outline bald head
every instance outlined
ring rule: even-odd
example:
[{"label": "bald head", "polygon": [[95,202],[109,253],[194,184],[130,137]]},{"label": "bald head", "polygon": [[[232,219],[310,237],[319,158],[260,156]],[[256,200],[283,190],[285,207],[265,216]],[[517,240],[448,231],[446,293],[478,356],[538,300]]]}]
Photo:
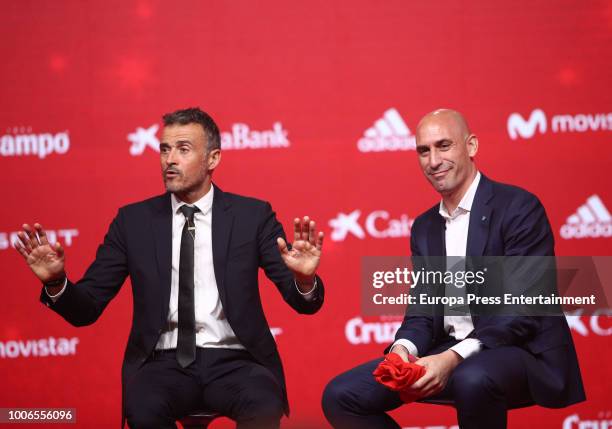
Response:
[{"label": "bald head", "polygon": [[416,149],[419,155],[419,163],[426,177],[437,191],[446,199],[455,200],[457,196],[461,197],[468,188],[476,174],[476,168],[473,160],[478,148],[478,141],[476,136],[472,134],[467,122],[461,113],[450,109],[438,109],[424,116],[419,123],[416,130]]},{"label": "bald head", "polygon": [[417,135],[420,128],[426,126],[430,126],[433,124],[439,124],[451,128],[462,136],[464,140],[471,134],[468,124],[463,115],[459,112],[455,110],[440,108],[442,109],[437,109],[425,115],[419,122],[417,126]]}]

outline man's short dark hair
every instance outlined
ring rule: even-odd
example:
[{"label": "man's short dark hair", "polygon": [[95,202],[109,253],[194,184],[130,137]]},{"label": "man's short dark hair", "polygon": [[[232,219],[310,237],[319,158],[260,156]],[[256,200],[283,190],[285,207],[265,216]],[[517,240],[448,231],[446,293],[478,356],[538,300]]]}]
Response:
[{"label": "man's short dark hair", "polygon": [[196,123],[201,125],[207,138],[207,149],[209,151],[221,148],[220,137],[220,133],[217,125],[210,115],[203,111],[198,107],[194,107],[192,108],[181,109],[170,113],[164,114],[162,118],[164,126],[181,125],[187,125],[192,123]]}]

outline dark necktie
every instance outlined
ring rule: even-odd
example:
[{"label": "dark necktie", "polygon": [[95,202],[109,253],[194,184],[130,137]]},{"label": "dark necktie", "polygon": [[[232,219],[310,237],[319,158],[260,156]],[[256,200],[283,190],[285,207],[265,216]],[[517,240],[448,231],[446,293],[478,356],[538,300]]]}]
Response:
[{"label": "dark necktie", "polygon": [[190,207],[184,204],[180,209],[186,219],[182,232],[180,248],[179,277],[178,310],[178,319],[177,360],[182,367],[188,367],[195,359],[196,350],[195,341],[195,321],[194,298],[194,252],[195,232],[194,213],[200,210],[196,207]]}]

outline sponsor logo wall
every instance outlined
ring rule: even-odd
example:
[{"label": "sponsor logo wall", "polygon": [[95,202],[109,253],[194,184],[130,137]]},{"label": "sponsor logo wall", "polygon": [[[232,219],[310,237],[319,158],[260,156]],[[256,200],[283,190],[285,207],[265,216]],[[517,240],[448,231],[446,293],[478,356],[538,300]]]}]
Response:
[{"label": "sponsor logo wall", "polygon": [[6,358],[13,359],[22,357],[24,358],[35,357],[58,356],[75,355],[77,346],[80,340],[76,337],[68,338],[62,338],[49,337],[39,339],[0,341],[0,358]]},{"label": "sponsor logo wall", "polygon": [[583,316],[583,309],[578,309],[566,314],[566,318],[571,331],[583,337],[594,336],[606,337],[607,336],[612,336],[612,310],[606,309],[597,310],[591,315],[587,316]]},{"label": "sponsor logo wall", "polygon": [[376,210],[371,212],[365,216],[364,222],[360,224],[361,210],[357,209],[347,213],[340,212],[337,216],[329,221],[328,225],[332,228],[330,238],[334,241],[343,241],[349,236],[353,236],[363,240],[367,237],[380,239],[409,237],[412,224],[414,220],[404,213],[397,217],[393,218],[387,210]]},{"label": "sponsor logo wall", "polygon": [[50,155],[55,154],[62,155],[67,153],[70,148],[70,139],[68,131],[52,133],[48,132],[34,132],[32,127],[18,127],[8,128],[5,134],[0,137],[0,156],[5,157],[10,157],[33,156],[43,159]]},{"label": "sponsor logo wall", "polygon": [[568,416],[563,422],[562,429],[584,429],[588,428],[601,429],[612,427],[612,411],[598,412],[598,416],[594,418],[582,417],[578,414],[573,414]]},{"label": "sponsor logo wall", "polygon": [[[181,107],[200,106],[220,123],[223,157],[214,179],[222,190],[269,200],[290,237],[293,217],[309,215],[326,234],[321,272],[327,290],[323,311],[311,316],[294,314],[262,273],[261,294],[269,323],[283,359],[292,413],[282,424],[287,428],[328,428],[320,408],[320,396],[328,380],[352,367],[382,355],[403,319],[361,315],[361,257],[379,255],[408,255],[413,220],[439,201],[417,164],[415,130],[421,116],[439,106],[462,110],[480,141],[476,165],[490,178],[527,188],[543,201],[555,235],[557,255],[610,255],[612,239],[610,160],[611,156],[612,100],[607,89],[612,61],[608,6],[600,2],[573,2],[562,8],[546,5],[526,11],[512,3],[478,0],[452,8],[402,2],[377,4],[359,0],[348,6],[335,3],[302,6],[285,2],[221,4],[193,2],[183,9],[161,2],[120,2],[110,10],[105,2],[94,0],[77,9],[59,2],[52,13],[40,4],[17,2],[0,17],[0,32],[6,48],[0,102],[0,164],[4,173],[0,225],[0,271],[5,279],[0,344],[3,384],[0,406],[64,406],[78,409],[77,428],[113,427],[120,420],[120,367],[133,312],[129,279],[94,326],[75,328],[39,303],[40,286],[12,245],[23,222],[44,224],[51,242],[59,241],[66,249],[66,273],[75,281],[83,277],[118,207],[163,193],[157,158],[161,134],[160,115]],[[605,381],[612,378],[612,312],[605,307],[587,314],[579,309],[567,313],[589,400],[561,411],[532,407],[510,413],[510,427],[568,428],[605,427],[609,422],[609,388]],[[404,428],[457,428],[453,410],[418,404],[392,413]],[[222,420],[217,429],[233,427]]]},{"label": "sponsor logo wall", "polygon": [[561,227],[560,234],[563,239],[576,239],[604,237],[608,238],[612,236],[612,218],[607,208],[598,195],[592,195],[587,199],[585,204],[581,205],[576,212],[568,217],[566,223]]},{"label": "sponsor logo wall", "polygon": [[399,113],[395,108],[391,108],[384,112],[383,117],[375,121],[373,125],[364,132],[364,136],[359,140],[357,146],[360,152],[404,151],[411,150],[415,150],[416,147],[415,138]]},{"label": "sponsor logo wall", "polygon": [[612,113],[598,113],[578,114],[574,115],[568,114],[559,114],[553,115],[549,122],[545,112],[541,109],[537,108],[532,111],[527,119],[523,117],[520,113],[512,113],[509,117],[507,123],[508,134],[513,141],[519,138],[528,139],[532,138],[537,134],[544,134],[548,132],[557,133],[577,132],[578,133],[604,131],[612,131]]},{"label": "sponsor logo wall", "polygon": [[347,321],[345,329],[345,335],[348,342],[353,345],[366,344],[383,344],[387,345],[393,342],[397,331],[401,325],[402,321],[398,320],[365,322],[362,317],[357,316]]},{"label": "sponsor logo wall", "polygon": [[[264,149],[273,148],[287,148],[291,145],[288,136],[288,131],[284,129],[281,122],[274,122],[270,130],[254,130],[248,125],[244,123],[236,123],[232,125],[231,131],[226,132],[221,130],[221,146],[222,150]],[[154,124],[147,128],[137,127],[135,131],[128,134],[127,139],[132,143],[129,149],[130,155],[137,156],[143,154],[146,147],[159,153],[159,141],[157,134],[159,128],[159,124]]]},{"label": "sponsor logo wall", "polygon": [[[62,245],[66,247],[72,246],[75,239],[79,235],[79,231],[74,228],[69,228],[65,229],[59,229],[55,230],[51,229],[45,229],[48,241],[52,244],[56,243],[59,239]],[[11,232],[0,232],[0,251],[9,249],[10,247],[14,247],[14,243],[18,240],[17,231],[13,231]]]}]

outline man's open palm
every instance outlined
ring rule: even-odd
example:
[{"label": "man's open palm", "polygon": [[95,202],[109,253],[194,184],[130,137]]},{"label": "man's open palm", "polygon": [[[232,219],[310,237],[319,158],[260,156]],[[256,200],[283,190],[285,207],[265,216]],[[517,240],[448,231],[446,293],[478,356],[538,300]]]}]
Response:
[{"label": "man's open palm", "polygon": [[34,229],[27,224],[22,225],[24,230],[18,233],[19,241],[15,243],[15,247],[24,258],[30,268],[39,279],[44,283],[52,281],[61,278],[64,274],[64,251],[59,242],[52,245],[48,241],[45,231],[40,224],[36,223]]},{"label": "man's open palm", "polygon": [[294,221],[294,241],[290,250],[284,239],[279,237],[277,241],[280,253],[286,265],[294,274],[298,278],[307,278],[314,275],[320,262],[323,239],[323,232],[316,233],[315,223],[306,216],[301,221],[298,217]]}]

